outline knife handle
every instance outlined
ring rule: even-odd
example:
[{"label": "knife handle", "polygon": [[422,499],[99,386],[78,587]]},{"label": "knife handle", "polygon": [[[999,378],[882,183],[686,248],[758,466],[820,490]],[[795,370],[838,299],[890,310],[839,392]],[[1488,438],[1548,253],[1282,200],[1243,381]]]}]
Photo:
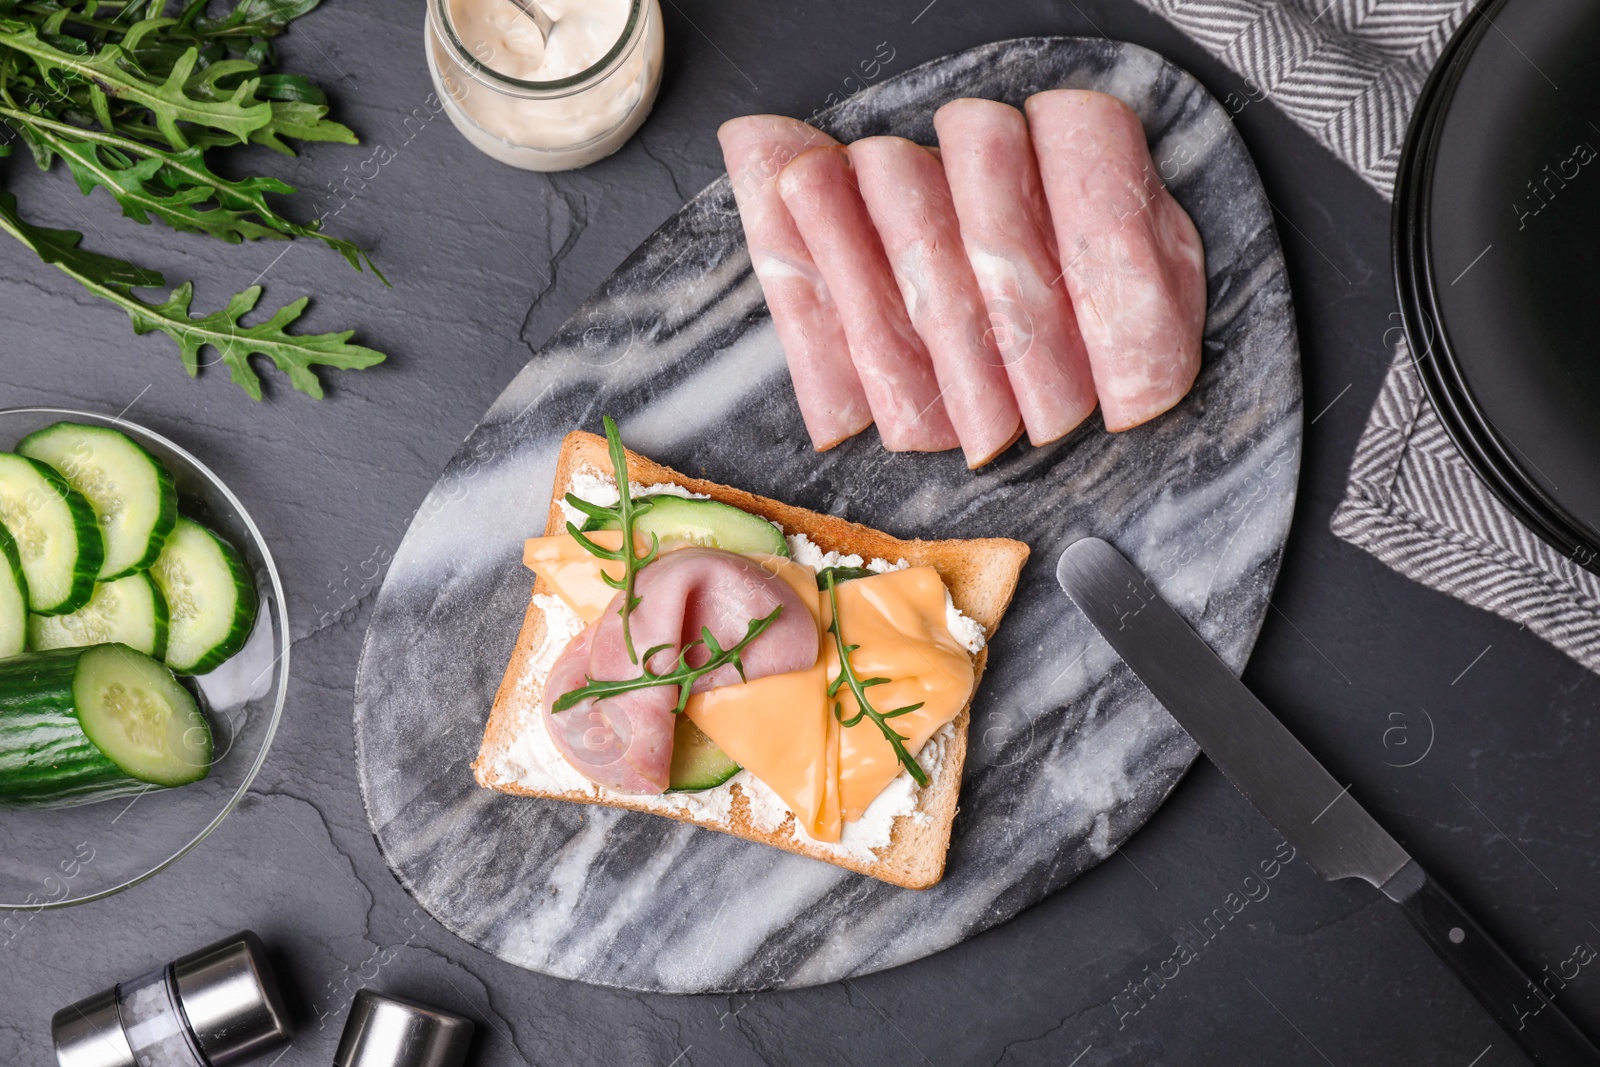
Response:
[{"label": "knife handle", "polygon": [[1515,1042],[1537,1064],[1600,1065],[1600,1050],[1555,1005],[1552,998],[1562,984],[1556,976],[1557,990],[1532,982],[1512,959],[1449,894],[1412,859],[1382,887],[1385,894],[1398,903],[1415,928]]}]

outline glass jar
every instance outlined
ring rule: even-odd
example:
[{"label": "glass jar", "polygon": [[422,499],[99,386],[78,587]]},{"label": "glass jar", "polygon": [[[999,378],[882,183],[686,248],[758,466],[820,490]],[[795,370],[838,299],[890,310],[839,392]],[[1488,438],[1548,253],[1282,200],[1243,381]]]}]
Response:
[{"label": "glass jar", "polygon": [[[429,0],[425,47],[435,90],[450,121],[477,148],[500,161],[527,170],[554,171],[583,167],[613,153],[633,135],[652,109],[661,78],[663,53],[662,15],[658,0],[544,0],[542,5],[557,22],[546,48],[513,0]],[[610,25],[592,15],[597,11],[618,16]],[[571,73],[575,58],[589,64]],[[561,76],[536,79],[547,72]]]}]

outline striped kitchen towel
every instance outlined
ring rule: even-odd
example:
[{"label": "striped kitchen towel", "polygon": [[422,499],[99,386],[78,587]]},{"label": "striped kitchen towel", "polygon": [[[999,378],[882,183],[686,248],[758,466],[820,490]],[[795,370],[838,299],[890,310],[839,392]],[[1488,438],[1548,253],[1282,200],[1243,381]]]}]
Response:
[{"label": "striped kitchen towel", "polygon": [[1409,117],[1429,71],[1474,0],[1140,0],[1188,34],[1248,81],[1252,100],[1261,92],[1384,195],[1390,197]]},{"label": "striped kitchen towel", "polygon": [[[1356,449],[1344,498],[1331,519],[1332,531],[1411,579],[1523,624],[1590,669],[1600,670],[1600,578],[1577,567],[1518,523],[1474,474],[1454,447],[1426,397],[1414,365],[1402,349],[1390,371]],[[1474,0],[1140,0],[1205,46],[1247,81],[1250,99],[1269,99],[1389,199],[1409,118],[1426,76]]]},{"label": "striped kitchen towel", "polygon": [[1426,396],[1417,370],[1402,346],[1357,446],[1345,494],[1330,523],[1335,535],[1370,552],[1399,572],[1430,587],[1519,622],[1591,670],[1600,670],[1600,578],[1581,568],[1518,522],[1478,479],[1454,445]]}]

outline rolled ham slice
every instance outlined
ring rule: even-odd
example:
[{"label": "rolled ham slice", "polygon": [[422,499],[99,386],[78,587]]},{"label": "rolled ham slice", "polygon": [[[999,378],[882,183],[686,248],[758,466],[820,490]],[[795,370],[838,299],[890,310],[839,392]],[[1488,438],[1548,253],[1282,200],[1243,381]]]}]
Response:
[{"label": "rolled ham slice", "polygon": [[778,178],[778,190],[836,304],[854,364],[885,447],[892,451],[941,451],[961,444],[944,405],[929,354],[911,323],[883,249],[861,197],[846,148],[824,147],[807,150],[785,166]]},{"label": "rolled ham slice", "polygon": [[569,765],[593,783],[627,794],[659,794],[669,785],[675,723],[673,714],[677,693],[666,687],[646,689],[601,700],[588,700],[561,712],[551,711],[554,701],[562,694],[583,686],[598,668],[592,662],[592,647],[596,627],[588,627],[573,638],[559,655],[545,681],[543,708],[547,732]]},{"label": "rolled ham slice", "polygon": [[1055,237],[1026,121],[1020,110],[996,101],[969,98],[952,101],[935,112],[934,123],[965,251],[987,309],[991,336],[999,352],[1031,443],[1039,446],[1059,438],[1077,427],[1096,407],[1095,381],[1057,258]]},{"label": "rolled ham slice", "polygon": [[866,428],[873,420],[867,397],[850,358],[846,337],[831,295],[776,188],[777,175],[791,159],[810,148],[838,143],[802,121],[781,116],[755,115],[724,122],[718,133],[752,262],[786,358],[801,414],[815,449],[824,451]]},{"label": "rolled ham slice", "polygon": [[1121,432],[1167,411],[1187,393],[1198,373],[1206,310],[1206,282],[1202,244],[1192,221],[1164,187],[1153,164],[1139,117],[1113,96],[1091,91],[1057,90],[1036,94],[1026,101],[1026,112],[1057,239],[1058,253],[1089,357],[1106,428]]},{"label": "rolled ham slice", "polygon": [[[820,646],[816,621],[790,584],[751,558],[711,548],[684,548],[665,553],[638,573],[634,593],[639,599],[629,619],[634,648],[641,658],[652,647],[667,646],[647,662],[658,673],[671,669],[685,646],[701,639],[705,627],[725,649],[744,639],[749,623],[782,606],[781,614],[741,654],[745,680],[810,668],[816,662]],[[600,699],[588,699],[557,713],[552,706],[561,695],[586,685],[586,679],[623,680],[640,677],[644,666],[630,661],[622,631],[619,593],[599,620],[576,636],[559,655],[546,679],[543,706],[548,735],[570,765],[594,783],[627,794],[658,794],[668,789],[678,695],[676,686],[658,686]],[[693,693],[742,681],[739,672],[730,664],[698,679]],[[690,650],[689,663],[704,664],[710,653],[702,646]]]},{"label": "rolled ham slice", "polygon": [[887,256],[910,320],[930,354],[944,403],[971,469],[986,464],[1015,441],[1022,431],[1021,416],[1000,353],[991,334],[987,306],[964,250],[951,191],[938,155],[913,142],[899,137],[871,137],[854,142],[849,149],[862,196]]}]

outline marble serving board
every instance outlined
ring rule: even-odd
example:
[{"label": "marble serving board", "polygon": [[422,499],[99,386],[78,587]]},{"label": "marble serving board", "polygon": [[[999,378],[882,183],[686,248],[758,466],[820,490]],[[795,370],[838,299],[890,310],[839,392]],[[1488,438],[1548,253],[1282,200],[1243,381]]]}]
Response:
[{"label": "marble serving board", "polygon": [[[1103,536],[1130,556],[1235,671],[1243,668],[1265,613],[1292,515],[1302,430],[1300,370],[1291,301],[1270,205],[1228,113],[1188,74],[1147,49],[1103,39],[1035,38],[1001,42],[937,60],[871,87],[818,119],[840,141],[889,132],[932,144],[932,111],[948,99],[975,94],[1019,104],[1037,90],[1073,86],[1112,92],[1139,111],[1170,189],[1195,220],[1205,244],[1210,296],[1202,372],[1190,397],[1150,425],[1110,436],[1096,418],[1045,449],[1018,445],[980,473],[968,472],[958,450],[936,455],[886,454],[872,429],[820,456],[810,449],[725,177],[701,192],[628,258],[506,389],[452,460],[411,524],[374,609],[359,675],[354,713],[360,784],[375,837],[401,883],[449,930],[502,959],[545,974],[634,989],[694,993],[806,986],[889,968],[941,950],[1014,915],[1105,859],[1162,804],[1198,749],[1068,603],[1052,577],[1058,553],[1078,536]],[[477,787],[469,767],[528,601],[531,579],[520,563],[523,538],[543,533],[557,447],[570,429],[598,430],[601,414],[616,416],[629,446],[680,470],[911,537],[1016,537],[1033,550],[975,701],[965,776],[944,881],[926,892],[900,889],[822,863],[648,814],[500,795]]]}]

